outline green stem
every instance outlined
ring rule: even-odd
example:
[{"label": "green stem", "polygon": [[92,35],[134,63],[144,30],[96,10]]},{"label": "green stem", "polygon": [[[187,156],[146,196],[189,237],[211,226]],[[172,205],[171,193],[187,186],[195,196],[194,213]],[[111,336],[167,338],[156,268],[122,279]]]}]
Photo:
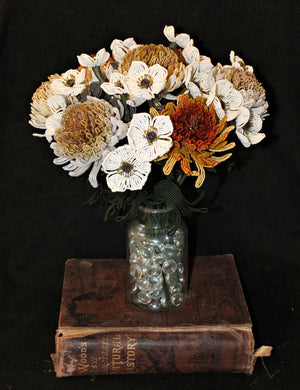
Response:
[{"label": "green stem", "polygon": [[187,176],[185,175],[187,174],[181,173],[180,173],[177,179],[178,186],[181,187],[185,180]]},{"label": "green stem", "polygon": [[129,108],[127,104],[127,96],[126,94],[122,94],[121,97],[121,101],[124,107],[124,121],[126,122],[130,122],[131,118],[131,116]]},{"label": "green stem", "polygon": [[149,108],[150,108],[154,107],[155,109],[155,106],[154,99],[152,100],[148,100],[148,102]]},{"label": "green stem", "polygon": [[103,77],[99,66],[96,66],[92,68],[93,71],[95,75],[98,79],[101,85],[104,81],[104,78]]},{"label": "green stem", "polygon": [[189,90],[185,87],[184,87],[179,91],[178,95],[179,95],[183,94],[187,91]]},{"label": "green stem", "polygon": [[178,46],[175,42],[171,42],[169,46],[170,49],[174,50],[178,48]]}]

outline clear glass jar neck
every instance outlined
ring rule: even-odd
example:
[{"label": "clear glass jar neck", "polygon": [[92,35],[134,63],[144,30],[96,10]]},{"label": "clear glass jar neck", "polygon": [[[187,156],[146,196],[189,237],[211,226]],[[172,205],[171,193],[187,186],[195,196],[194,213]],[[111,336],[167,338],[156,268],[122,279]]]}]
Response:
[{"label": "clear glass jar neck", "polygon": [[174,208],[170,206],[167,206],[163,208],[153,208],[142,206],[140,206],[138,212],[138,220],[141,224],[153,229],[165,229],[167,230],[176,223],[178,216]]}]

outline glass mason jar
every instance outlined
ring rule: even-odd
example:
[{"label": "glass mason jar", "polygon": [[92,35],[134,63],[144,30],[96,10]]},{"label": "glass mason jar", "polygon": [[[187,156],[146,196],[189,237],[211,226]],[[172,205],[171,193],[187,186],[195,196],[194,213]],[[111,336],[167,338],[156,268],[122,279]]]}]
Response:
[{"label": "glass mason jar", "polygon": [[167,310],[181,306],[186,298],[187,290],[188,260],[187,230],[186,226],[178,214],[172,207],[168,206],[164,208],[149,208],[140,206],[137,219],[133,220],[128,226],[128,242],[127,251],[129,262],[129,298],[130,302],[142,309],[155,312]]}]

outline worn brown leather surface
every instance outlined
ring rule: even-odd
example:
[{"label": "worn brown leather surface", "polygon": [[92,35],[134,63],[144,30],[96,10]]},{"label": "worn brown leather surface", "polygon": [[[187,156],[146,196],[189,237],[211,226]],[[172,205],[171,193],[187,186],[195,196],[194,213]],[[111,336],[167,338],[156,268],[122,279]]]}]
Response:
[{"label": "worn brown leather surface", "polygon": [[185,304],[178,309],[154,314],[149,312],[139,310],[127,302],[126,295],[127,269],[127,261],[123,259],[81,259],[69,259],[66,265],[59,323],[59,328],[74,327],[158,327],[172,327],[184,324],[188,326],[215,326],[226,325],[251,326],[251,321],[232,254],[222,256],[199,256],[192,260],[190,265],[192,269],[188,296]]},{"label": "worn brown leather surface", "polygon": [[56,337],[56,354],[52,356],[57,376],[68,376],[94,374],[171,373],[185,373],[213,371],[218,372],[239,372],[252,373],[255,361],[253,354],[254,344],[251,322],[232,254],[220,256],[197,257],[193,259],[191,276],[188,296],[183,306],[175,310],[159,313],[152,313],[139,310],[126,300],[127,263],[126,259],[69,259],[66,264],[59,324]]}]

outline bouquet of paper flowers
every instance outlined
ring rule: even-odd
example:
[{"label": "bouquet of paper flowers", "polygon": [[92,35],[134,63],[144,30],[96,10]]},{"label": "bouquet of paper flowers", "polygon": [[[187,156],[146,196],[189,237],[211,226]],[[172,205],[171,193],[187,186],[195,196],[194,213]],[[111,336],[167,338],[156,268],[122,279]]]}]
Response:
[{"label": "bouquet of paper flowers", "polygon": [[104,47],[94,55],[82,54],[77,57],[80,66],[61,74],[53,74],[37,89],[32,98],[30,119],[29,123],[36,128],[45,130],[43,134],[33,134],[47,139],[55,155],[54,164],[60,165],[74,177],[88,173],[89,184],[97,190],[94,200],[99,199],[111,215],[117,209],[130,216],[144,200],[158,198],[179,208],[184,215],[184,204],[191,207],[191,203],[182,200],[179,188],[186,177],[193,177],[189,185],[200,188],[204,182],[207,170],[212,169],[232,156],[236,136],[245,148],[260,142],[265,136],[261,131],[268,107],[264,89],[253,73],[253,69],[231,50],[230,55],[231,65],[213,65],[210,58],[201,54],[187,33],[175,34],[174,26],[165,26],[164,33],[169,42],[168,46],[161,44],[137,44],[133,38],[123,40],[115,39],[111,44],[111,54]]}]

